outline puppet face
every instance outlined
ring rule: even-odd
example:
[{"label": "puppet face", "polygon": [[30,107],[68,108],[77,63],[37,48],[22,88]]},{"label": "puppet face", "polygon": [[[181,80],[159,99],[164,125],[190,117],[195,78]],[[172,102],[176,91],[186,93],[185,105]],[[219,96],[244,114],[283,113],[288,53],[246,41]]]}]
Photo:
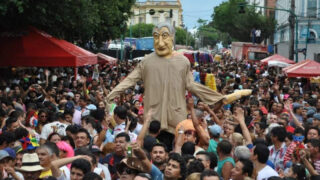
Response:
[{"label": "puppet face", "polygon": [[162,27],[161,29],[157,29],[153,34],[154,40],[154,48],[156,52],[157,55],[162,57],[167,58],[171,56],[173,51],[173,37],[170,33],[169,29],[166,27]]}]

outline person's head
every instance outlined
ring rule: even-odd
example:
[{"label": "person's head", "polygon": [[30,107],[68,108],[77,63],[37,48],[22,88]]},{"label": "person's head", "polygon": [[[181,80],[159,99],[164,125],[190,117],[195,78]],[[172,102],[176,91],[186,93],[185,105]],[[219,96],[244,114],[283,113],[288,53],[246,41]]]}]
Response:
[{"label": "person's head", "polygon": [[283,108],[285,106],[281,103],[278,103],[277,106],[277,113],[282,113],[283,112]]},{"label": "person's head", "polygon": [[235,165],[235,166],[231,171],[231,176],[232,180],[244,180],[245,177],[250,177],[252,176],[253,168],[253,164],[250,160],[246,159],[240,159]]},{"label": "person's head", "polygon": [[101,176],[96,173],[92,172],[88,172],[90,173],[87,173],[84,175],[82,180],[103,180]]},{"label": "person's head", "polygon": [[281,126],[286,127],[288,125],[289,119],[289,115],[286,113],[282,113],[278,119],[278,124],[283,125]]},{"label": "person's head", "polygon": [[167,152],[167,148],[165,144],[161,143],[155,143],[152,148],[150,155],[151,155],[151,159],[153,163],[154,164],[158,166],[162,165],[167,162],[166,161],[168,156]]},{"label": "person's head", "polygon": [[117,173],[119,177],[119,180],[133,180],[135,177],[139,172],[140,171],[132,167],[128,166],[127,161],[127,159],[123,159],[120,163],[116,165]]},{"label": "person's head", "polygon": [[235,147],[243,145],[244,141],[244,139],[242,135],[243,134],[238,133],[234,132],[236,133],[232,133],[229,137],[230,143],[231,143],[233,147]]},{"label": "person's head", "polygon": [[194,173],[198,172],[199,173],[200,173],[205,170],[205,168],[202,162],[201,161],[196,159],[196,160],[191,161],[187,167],[187,171],[189,173],[187,173],[188,175]]},{"label": "person's head", "polygon": [[6,120],[6,124],[5,122],[8,131],[10,132],[14,132],[15,130],[16,129],[20,127],[19,122],[17,117],[10,117]]},{"label": "person's head", "polygon": [[41,173],[41,172],[44,168],[41,166],[40,165],[39,159],[36,153],[28,154],[30,153],[25,153],[22,158],[22,163],[21,167],[16,170],[19,170],[21,172],[24,178],[24,179],[33,180],[37,180],[39,177]]},{"label": "person's head", "polygon": [[306,173],[305,166],[301,164],[293,164],[289,170],[287,174],[284,175],[287,177],[301,180],[305,180],[306,178]]},{"label": "person's head", "polygon": [[175,31],[173,27],[170,23],[164,22],[165,23],[160,23],[154,27],[153,32],[154,44],[154,48],[157,55],[166,58],[171,56],[172,55],[174,42]]},{"label": "person's head", "polygon": [[253,162],[258,162],[262,164],[265,164],[267,161],[269,157],[269,150],[267,146],[263,144],[257,144],[254,148],[253,153],[251,157]]},{"label": "person's head", "polygon": [[256,121],[260,122],[263,116],[263,114],[261,110],[259,109],[257,109],[253,111],[252,114],[252,118]]},{"label": "person's head", "polygon": [[201,174],[200,172],[194,172],[196,173],[191,173],[191,174],[187,176],[186,180],[200,180]]},{"label": "person's head", "polygon": [[255,129],[254,129],[256,134],[263,134],[264,133],[266,128],[266,124],[263,122],[256,122],[255,125]]},{"label": "person's head", "polygon": [[70,180],[83,180],[83,178],[87,173],[91,172],[91,165],[89,161],[85,159],[77,159],[72,162],[70,172]]},{"label": "person's head", "polygon": [[155,120],[151,121],[151,122],[149,126],[149,133],[151,134],[158,135],[160,131],[161,127],[161,125],[160,121]]},{"label": "person's head", "polygon": [[277,143],[278,142],[284,142],[285,140],[286,135],[286,131],[285,127],[279,126],[275,127],[271,130],[271,139],[273,144]]},{"label": "person's head", "polygon": [[296,127],[298,128],[295,128],[293,138],[294,142],[295,141],[303,142],[304,138],[304,134],[305,134],[304,130],[300,127]]},{"label": "person's head", "polygon": [[307,138],[308,140],[312,139],[316,139],[319,138],[319,129],[316,127],[310,127],[307,132]]},{"label": "person's head", "polygon": [[127,116],[127,108],[126,110],[125,106],[117,106],[114,110],[114,118],[117,124],[121,124],[122,123],[126,120]]},{"label": "person's head", "polygon": [[60,151],[59,153],[59,157],[62,158],[73,157],[74,155],[74,151],[71,145],[64,141],[60,141],[56,143],[57,146]]},{"label": "person's head", "polygon": [[202,172],[201,175],[200,180],[219,180],[220,178],[217,172],[213,170],[206,170]]},{"label": "person's head", "polygon": [[36,152],[38,156],[40,161],[40,165],[43,167],[50,167],[50,165],[51,161],[56,160],[59,155],[59,150],[56,144],[51,142],[46,142],[46,143],[42,145],[38,148],[37,147]]},{"label": "person's head", "polygon": [[125,153],[127,145],[130,141],[130,137],[127,133],[123,132],[121,133],[120,133],[116,136],[114,140],[115,146],[114,152],[119,155],[125,155]]},{"label": "person's head", "polygon": [[[277,115],[273,114],[271,114],[268,118],[267,124],[268,123],[269,124],[273,123],[277,123],[278,122],[278,118]],[[275,103],[274,102],[274,104],[275,104]]]},{"label": "person's head", "polygon": [[65,110],[63,114],[63,118],[66,122],[71,123],[72,123],[73,115],[74,112],[71,110]]},{"label": "person's head", "polygon": [[213,125],[208,127],[211,135],[213,138],[219,138],[221,133],[222,133],[222,129],[219,125],[215,124]]},{"label": "person's head", "polygon": [[232,150],[232,145],[229,141],[225,140],[223,140],[219,142],[217,146],[217,152],[220,157],[220,153],[222,155],[230,155],[230,154]]},{"label": "person's head", "polygon": [[184,142],[189,142],[196,143],[197,137],[196,131],[194,130],[186,130],[184,133]]},{"label": "person's head", "polygon": [[61,136],[56,132],[51,133],[48,137],[47,140],[49,142],[51,142],[56,143],[60,141],[61,141]]},{"label": "person's head", "polygon": [[234,158],[236,161],[240,159],[250,159],[251,153],[248,147],[246,146],[237,146],[236,148],[235,146],[234,154]]},{"label": "person's head", "polygon": [[188,141],[189,142],[186,142],[182,145],[181,150],[181,154],[183,155],[188,154],[193,155],[195,151],[196,144],[192,142]]},{"label": "person's head", "polygon": [[318,155],[320,151],[320,140],[318,139],[311,139],[307,142],[308,146],[308,147],[310,151],[311,156],[318,156]]},{"label": "person's head", "polygon": [[77,131],[76,136],[75,144],[76,148],[87,147],[85,146],[89,145],[91,137],[89,133],[86,129],[82,128],[81,128]]},{"label": "person's head", "polygon": [[66,134],[71,137],[72,137],[72,138],[75,142],[76,138],[76,135],[78,131],[80,128],[79,126],[75,125],[69,125],[66,129]]},{"label": "person's head", "polygon": [[210,159],[210,155],[209,153],[204,151],[201,151],[196,154],[196,159],[200,161],[203,165],[205,169],[210,169],[210,163],[211,163]]},{"label": "person's head", "polygon": [[169,156],[169,159],[166,165],[164,173],[164,177],[168,179],[185,179],[186,174],[187,170],[185,161],[184,160],[179,154],[175,153],[171,153]]},{"label": "person's head", "polygon": [[152,178],[150,174],[146,173],[140,173],[136,175],[134,179],[135,180],[152,180]]},{"label": "person's head", "polygon": [[38,114],[39,120],[38,118],[39,122],[40,123],[46,123],[48,119],[48,113],[47,109],[40,109]]}]

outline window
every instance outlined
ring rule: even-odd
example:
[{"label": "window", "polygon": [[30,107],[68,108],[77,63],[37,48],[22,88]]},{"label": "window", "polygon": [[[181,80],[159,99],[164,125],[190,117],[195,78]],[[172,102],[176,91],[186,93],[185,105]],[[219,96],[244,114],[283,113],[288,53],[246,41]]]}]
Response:
[{"label": "window", "polygon": [[314,31],[310,31],[308,42],[309,43],[315,43],[316,37],[316,35]]},{"label": "window", "polygon": [[143,17],[139,17],[139,23],[145,23],[144,20],[144,18]]},{"label": "window", "polygon": [[316,18],[317,14],[317,0],[308,0],[307,7],[307,16],[310,17]]},{"label": "window", "polygon": [[154,24],[158,24],[159,18],[157,17],[152,17],[152,23]]}]

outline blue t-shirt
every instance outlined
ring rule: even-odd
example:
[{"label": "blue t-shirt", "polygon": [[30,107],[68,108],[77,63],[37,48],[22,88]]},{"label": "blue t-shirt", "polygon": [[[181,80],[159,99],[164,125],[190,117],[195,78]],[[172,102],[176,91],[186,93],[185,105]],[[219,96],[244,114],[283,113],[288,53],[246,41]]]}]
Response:
[{"label": "blue t-shirt", "polygon": [[152,177],[152,180],[163,180],[163,174],[156,166],[152,164],[152,168],[150,173]]}]

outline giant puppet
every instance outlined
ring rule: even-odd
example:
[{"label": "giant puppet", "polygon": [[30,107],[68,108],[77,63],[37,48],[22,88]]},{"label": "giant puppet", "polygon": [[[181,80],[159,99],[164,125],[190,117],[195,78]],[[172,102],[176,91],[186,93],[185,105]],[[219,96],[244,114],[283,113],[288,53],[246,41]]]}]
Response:
[{"label": "giant puppet", "polygon": [[109,103],[127,89],[135,85],[140,80],[142,80],[144,84],[144,112],[148,112],[151,107],[153,110],[153,119],[159,120],[161,123],[161,128],[170,132],[174,132],[176,125],[181,121],[187,118],[186,100],[185,95],[187,90],[201,99],[205,103],[210,105],[217,104],[227,104],[244,96],[251,94],[251,90],[242,90],[226,96],[212,90],[205,86],[198,83],[194,82],[190,66],[189,60],[182,54],[177,53],[173,51],[175,30],[174,27],[167,23],[160,23],[153,29],[154,46],[155,52],[152,53],[146,56],[126,78],[111,91],[106,98]]}]

